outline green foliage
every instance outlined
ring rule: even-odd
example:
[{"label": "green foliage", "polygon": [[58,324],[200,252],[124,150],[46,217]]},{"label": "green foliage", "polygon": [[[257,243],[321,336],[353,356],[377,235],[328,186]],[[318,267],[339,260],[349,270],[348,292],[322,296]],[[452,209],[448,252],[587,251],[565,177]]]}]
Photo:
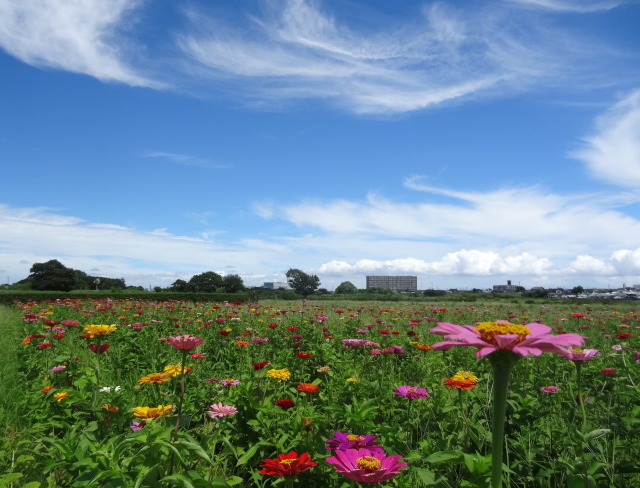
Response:
[{"label": "green foliage", "polygon": [[320,287],[320,279],[315,275],[309,275],[298,269],[289,269],[285,274],[289,284],[294,291],[304,297],[306,297],[314,293]]},{"label": "green foliage", "polygon": [[212,271],[208,271],[200,274],[194,275],[189,281],[187,290],[197,292],[213,293],[224,287],[223,286],[223,279],[221,275]]},{"label": "green foliage", "polygon": [[349,281],[346,281],[337,286],[334,293],[339,294],[348,294],[357,293],[358,289],[354,284]]},{"label": "green foliage", "polygon": [[74,270],[66,267],[57,260],[51,260],[45,263],[35,263],[30,270],[30,274],[28,278],[31,282],[31,286],[34,290],[45,291],[69,291],[74,288],[75,280]]},{"label": "green foliage", "polygon": [[239,275],[235,274],[230,274],[224,276],[222,280],[222,285],[226,293],[234,293],[243,291],[246,289],[244,285],[243,280]]}]

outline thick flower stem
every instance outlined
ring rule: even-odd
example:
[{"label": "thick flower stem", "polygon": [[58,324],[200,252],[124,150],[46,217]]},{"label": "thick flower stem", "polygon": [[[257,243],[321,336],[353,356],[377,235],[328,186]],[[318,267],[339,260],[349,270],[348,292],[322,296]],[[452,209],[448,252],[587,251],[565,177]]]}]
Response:
[{"label": "thick flower stem", "polygon": [[494,383],[493,388],[492,425],[492,440],[491,453],[492,459],[491,482],[491,488],[502,488],[502,466],[506,408],[509,384],[512,369],[519,356],[510,351],[500,350],[488,356],[493,368]]},{"label": "thick flower stem", "polygon": [[582,418],[582,424],[583,430],[586,426],[586,413],[584,404],[584,400],[582,392],[582,377],[581,373],[582,361],[574,361],[576,368],[576,374],[578,393],[578,397],[577,399],[580,406]]}]

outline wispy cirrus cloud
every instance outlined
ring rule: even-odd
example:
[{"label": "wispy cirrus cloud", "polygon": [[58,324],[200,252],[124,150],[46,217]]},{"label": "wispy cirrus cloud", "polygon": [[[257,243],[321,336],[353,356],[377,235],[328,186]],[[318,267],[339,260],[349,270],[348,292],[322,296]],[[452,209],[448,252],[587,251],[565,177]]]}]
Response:
[{"label": "wispy cirrus cloud", "polygon": [[594,134],[583,139],[583,147],[571,153],[573,157],[584,162],[594,177],[616,185],[640,189],[640,90],[636,90],[621,100],[596,119]]},{"label": "wispy cirrus cloud", "polygon": [[0,47],[22,61],[33,66],[53,68],[89,75],[106,82],[118,82],[136,86],[161,87],[161,84],[146,77],[123,59],[131,53],[132,47],[122,36],[122,30],[127,24],[127,15],[142,4],[142,0],[66,0],[62,2],[55,0],[0,0]]},{"label": "wispy cirrus cloud", "polygon": [[401,25],[388,25],[385,30],[369,31],[342,23],[322,10],[317,2],[291,0],[286,2],[267,2],[268,14],[250,19],[244,29],[229,28],[201,11],[189,13],[197,34],[186,33],[179,37],[179,45],[199,70],[205,69],[221,85],[236,79],[247,93],[262,101],[307,97],[331,100],[354,111],[364,113],[384,113],[403,112],[435,106],[444,102],[465,100],[470,97],[504,94],[571,77],[584,70],[586,56],[592,61],[598,57],[596,44],[585,50],[583,40],[538,21],[527,22],[526,27],[513,11],[485,6],[480,10],[457,10],[450,5],[434,4],[425,7],[420,18]]},{"label": "wispy cirrus cloud", "polygon": [[142,154],[143,157],[147,158],[158,159],[185,166],[192,167],[197,167],[209,169],[227,169],[233,166],[230,164],[225,164],[217,163],[208,159],[186,154],[175,153],[162,151],[149,151]]},{"label": "wispy cirrus cloud", "polygon": [[633,0],[546,0],[508,0],[508,1],[536,8],[548,9],[553,11],[586,13],[613,9],[622,5],[632,3]]}]

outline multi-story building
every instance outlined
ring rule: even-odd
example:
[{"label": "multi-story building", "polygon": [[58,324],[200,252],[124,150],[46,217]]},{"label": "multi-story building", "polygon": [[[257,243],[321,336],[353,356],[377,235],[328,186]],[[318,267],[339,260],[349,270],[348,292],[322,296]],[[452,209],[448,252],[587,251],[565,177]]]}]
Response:
[{"label": "multi-story building", "polygon": [[366,289],[375,288],[379,288],[392,290],[398,292],[417,292],[417,276],[366,276]]},{"label": "multi-story building", "polygon": [[513,285],[512,286],[511,280],[507,280],[507,285],[493,285],[493,291],[496,292],[503,292],[512,293],[518,291],[519,286]]}]

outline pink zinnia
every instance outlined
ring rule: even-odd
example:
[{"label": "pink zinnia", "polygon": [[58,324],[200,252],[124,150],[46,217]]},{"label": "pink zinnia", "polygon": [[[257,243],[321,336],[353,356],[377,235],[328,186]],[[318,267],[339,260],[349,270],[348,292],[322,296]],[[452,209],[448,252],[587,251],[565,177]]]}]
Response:
[{"label": "pink zinnia", "polygon": [[338,450],[343,450],[365,448],[372,452],[377,452],[384,453],[377,436],[369,435],[358,435],[336,431],[334,433],[334,437],[326,440],[326,448],[333,451]]},{"label": "pink zinnia", "polygon": [[573,348],[564,350],[560,354],[568,359],[572,361],[585,361],[589,360],[598,355],[599,351],[596,349],[586,349]]},{"label": "pink zinnia", "polygon": [[185,351],[191,350],[197,347],[203,343],[203,339],[199,337],[187,335],[182,336],[170,337],[166,340],[171,346],[177,349]]},{"label": "pink zinnia", "polygon": [[211,418],[223,417],[236,414],[238,412],[236,407],[227,405],[220,403],[214,404],[209,407],[209,411],[207,412]]},{"label": "pink zinnia", "polygon": [[382,483],[394,477],[401,472],[407,464],[406,462],[399,462],[402,457],[398,455],[387,456],[386,454],[378,452],[371,452],[369,449],[363,448],[358,449],[336,450],[334,455],[325,460],[336,467],[336,472],[341,474],[351,480],[361,483]]},{"label": "pink zinnia", "polygon": [[426,398],[430,397],[427,389],[421,387],[405,385],[397,387],[394,393],[395,396],[401,396],[412,399]]},{"label": "pink zinnia", "polygon": [[453,346],[477,347],[476,357],[481,358],[500,350],[508,350],[521,356],[533,355],[538,356],[544,352],[553,352],[563,355],[567,350],[561,346],[581,346],[585,338],[577,334],[571,333],[556,335],[550,334],[552,329],[545,325],[537,323],[531,323],[524,325],[510,323],[506,321],[497,321],[495,322],[482,322],[475,327],[468,325],[458,325],[439,322],[436,327],[430,330],[431,333],[442,335],[448,340],[434,344],[431,349],[438,350],[447,350]]},{"label": "pink zinnia", "polygon": [[559,388],[556,386],[552,385],[550,386],[544,386],[539,389],[541,391],[539,392],[548,393],[556,393]]}]

